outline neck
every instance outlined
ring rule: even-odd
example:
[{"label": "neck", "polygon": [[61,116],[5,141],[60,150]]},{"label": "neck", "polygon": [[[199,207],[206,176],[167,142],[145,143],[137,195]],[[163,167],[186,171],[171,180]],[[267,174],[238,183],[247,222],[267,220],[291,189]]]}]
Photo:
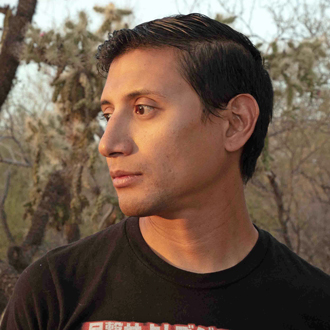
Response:
[{"label": "neck", "polygon": [[252,249],[256,242],[258,237],[258,233],[249,218],[244,196],[243,185],[238,185],[232,194],[222,194],[223,198],[208,198],[204,203],[200,203],[203,207],[194,208],[194,207],[178,211],[170,216],[165,217],[155,216],[142,217],[139,221],[141,233],[146,242],[155,253],[161,258],[170,264],[178,268],[195,273],[209,273],[223,270],[234,266],[244,259]]}]

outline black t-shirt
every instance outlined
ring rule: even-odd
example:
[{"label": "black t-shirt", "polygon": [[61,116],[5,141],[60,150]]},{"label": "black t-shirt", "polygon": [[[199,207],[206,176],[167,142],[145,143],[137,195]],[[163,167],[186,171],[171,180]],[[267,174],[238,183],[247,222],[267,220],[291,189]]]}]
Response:
[{"label": "black t-shirt", "polygon": [[1,330],[30,329],[53,329],[166,330],[262,329],[330,329],[330,276],[309,264],[287,248],[267,232],[258,228],[259,236],[257,243],[248,255],[239,263],[233,267],[222,271],[206,274],[197,274],[178,269],[170,265],[157,256],[144,241],[139,228],[138,218],[128,218],[122,222],[72,244],[54,249],[26,269],[19,278],[3,319]]}]

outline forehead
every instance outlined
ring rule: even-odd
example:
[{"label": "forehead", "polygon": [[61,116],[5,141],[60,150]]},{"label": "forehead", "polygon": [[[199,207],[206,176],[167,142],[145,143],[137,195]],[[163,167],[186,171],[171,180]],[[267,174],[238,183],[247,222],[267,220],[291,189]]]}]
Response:
[{"label": "forehead", "polygon": [[193,90],[191,86],[185,81],[180,73],[177,51],[169,47],[167,48],[154,49],[148,48],[131,50],[114,59],[109,69],[108,75],[103,94],[111,93],[116,95],[129,93],[133,90],[144,89],[159,91],[157,92],[174,95],[182,92],[181,88],[187,88]]}]

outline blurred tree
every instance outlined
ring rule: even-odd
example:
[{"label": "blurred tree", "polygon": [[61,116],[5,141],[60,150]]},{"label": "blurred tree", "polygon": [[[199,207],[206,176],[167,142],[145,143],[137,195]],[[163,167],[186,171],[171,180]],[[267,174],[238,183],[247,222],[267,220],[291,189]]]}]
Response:
[{"label": "blurred tree", "polygon": [[[79,224],[81,224],[83,211],[89,206],[93,220],[101,216],[102,207],[107,203],[111,203],[110,208],[111,212],[107,212],[107,219],[119,220],[124,216],[119,210],[116,198],[101,189],[95,175],[95,165],[97,148],[95,136],[101,136],[103,131],[97,119],[100,109],[99,99],[104,85],[104,78],[97,72],[95,56],[97,47],[104,39],[105,31],[109,32],[114,28],[124,27],[123,18],[131,13],[129,10],[118,10],[112,3],[104,8],[98,7],[94,9],[105,17],[98,32],[91,32],[88,28],[88,18],[84,12],[80,12],[78,22],[67,19],[62,30],[44,32],[32,25],[26,35],[24,52],[22,58],[28,63],[32,61],[42,69],[48,66],[54,72],[51,83],[53,90],[52,100],[55,105],[55,111],[25,118],[26,127],[25,142],[35,152],[28,157],[24,154],[25,149],[15,136],[16,127],[10,124],[6,126],[7,135],[3,135],[15,142],[23,161],[18,161],[14,158],[4,158],[0,156],[0,161],[11,165],[32,167],[33,186],[30,192],[30,200],[25,204],[26,210],[24,217],[31,219],[31,225],[21,244],[17,244],[8,226],[4,205],[7,193],[3,196],[1,204],[2,223],[10,245],[7,252],[9,266],[6,271],[3,263],[4,275],[15,268],[14,274],[22,272],[32,261],[34,256],[42,244],[47,224],[65,233],[68,242],[72,242],[80,238]],[[0,294],[6,300],[8,295],[1,291],[2,278],[0,273]],[[84,171],[89,189],[83,191]],[[7,177],[5,193],[9,188],[9,176]],[[10,123],[12,115],[3,118]],[[107,222],[103,215],[102,224]],[[16,276],[10,277],[15,282]],[[116,218],[112,217],[116,210]]]},{"label": "blurred tree", "polygon": [[35,11],[37,0],[19,0],[16,14],[13,14],[13,9],[8,6],[0,7],[0,12],[5,15],[3,27],[3,31],[0,44],[1,48],[0,57],[0,111],[12,87],[13,81],[15,77],[17,68],[19,64],[25,33],[32,20],[33,15]]},{"label": "blurred tree", "polygon": [[[329,218],[330,210],[329,195],[330,177],[328,167],[330,156],[329,100],[330,96],[329,81],[330,77],[329,46],[329,24],[319,22],[327,22],[330,8],[329,2],[321,0],[312,5],[305,2],[294,5],[283,7],[275,3],[270,5],[278,33],[274,41],[260,46],[263,51],[273,82],[275,94],[273,123],[270,127],[266,146],[259,161],[257,174],[247,188],[249,203],[254,220],[269,229],[289,247],[308,261],[329,273],[330,269],[330,225]],[[284,13],[291,14],[284,18]]]}]

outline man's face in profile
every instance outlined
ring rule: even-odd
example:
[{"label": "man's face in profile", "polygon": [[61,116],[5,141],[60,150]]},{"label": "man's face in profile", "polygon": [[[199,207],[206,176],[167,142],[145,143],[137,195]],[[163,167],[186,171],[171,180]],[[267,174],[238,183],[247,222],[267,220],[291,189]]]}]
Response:
[{"label": "man's face in profile", "polygon": [[110,172],[121,171],[140,174],[124,185],[114,183],[118,195],[120,208],[128,216],[141,216],[157,215],[168,218],[180,218],[180,210],[198,208],[200,204],[207,200],[211,193],[221,186],[221,181],[229,165],[223,143],[225,127],[225,121],[214,117],[204,125],[201,120],[203,106],[196,92],[179,73],[179,65],[175,51],[169,47],[159,49],[140,49],[132,50],[116,58],[111,65],[101,99],[103,112],[107,118],[111,116],[99,145],[99,152],[106,157]]}]

